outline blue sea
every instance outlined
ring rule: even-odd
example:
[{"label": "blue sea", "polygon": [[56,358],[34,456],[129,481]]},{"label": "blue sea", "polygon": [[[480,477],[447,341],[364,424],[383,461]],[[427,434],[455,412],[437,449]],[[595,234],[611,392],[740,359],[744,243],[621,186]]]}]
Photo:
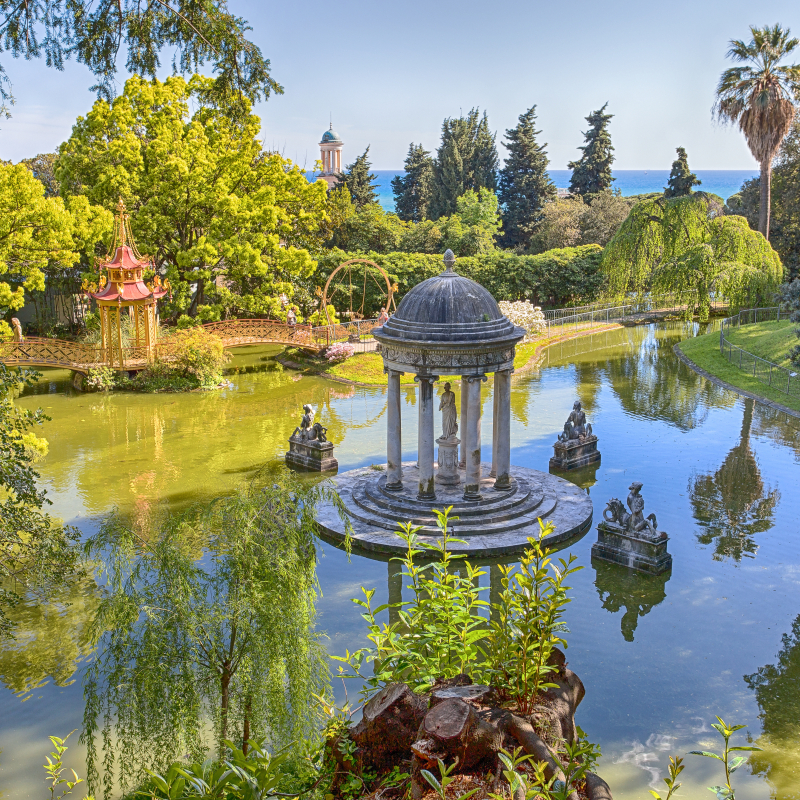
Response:
[{"label": "blue sea", "polygon": [[[670,170],[617,170],[613,172],[614,180],[613,188],[619,189],[624,196],[663,191],[668,181]],[[739,191],[744,181],[758,175],[758,170],[695,170],[695,173],[702,182],[698,189],[721,196],[725,200]],[[380,203],[385,210],[394,212],[394,198],[390,182],[395,176],[405,174],[401,171],[389,170],[375,170]],[[571,175],[571,170],[550,170],[550,177],[558,188],[568,188]]]}]

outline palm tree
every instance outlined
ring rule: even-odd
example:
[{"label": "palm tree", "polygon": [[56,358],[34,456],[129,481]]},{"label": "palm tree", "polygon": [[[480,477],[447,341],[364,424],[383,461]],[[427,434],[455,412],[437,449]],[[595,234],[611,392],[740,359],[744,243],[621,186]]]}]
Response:
[{"label": "palm tree", "polygon": [[769,239],[770,189],[772,163],[784,138],[791,128],[800,94],[800,65],[780,66],[780,62],[794,50],[800,42],[795,38],[790,38],[790,31],[777,25],[760,28],[751,26],[752,41],[731,40],[727,57],[745,65],[729,68],[723,72],[717,90],[713,112],[721,121],[738,124],[753,155],[760,164],[760,192],[759,231]]}]

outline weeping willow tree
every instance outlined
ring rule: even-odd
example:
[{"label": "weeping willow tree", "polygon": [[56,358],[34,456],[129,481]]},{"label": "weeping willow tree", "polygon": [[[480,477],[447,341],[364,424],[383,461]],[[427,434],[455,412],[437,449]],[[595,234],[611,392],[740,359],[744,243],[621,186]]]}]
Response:
[{"label": "weeping willow tree", "polygon": [[124,790],[144,777],[144,769],[160,769],[183,754],[202,759],[210,752],[221,754],[225,738],[240,741],[265,738],[270,746],[312,737],[317,729],[314,695],[324,693],[328,681],[327,656],[315,629],[316,571],[316,503],[332,493],[323,486],[312,487],[288,475],[272,475],[267,486],[247,488],[204,509],[168,518],[146,530],[128,526],[119,516],[110,520],[90,543],[89,552],[102,560],[108,590],[93,623],[99,654],[86,675],[83,739],[87,747],[87,782],[90,790],[99,792],[101,771],[104,798],[114,794],[116,781]]},{"label": "weeping willow tree", "polygon": [[691,310],[697,308],[701,321],[708,318],[712,296],[716,294],[726,297],[734,306],[765,300],[776,291],[783,278],[783,267],[778,255],[761,234],[750,229],[745,217],[722,215],[723,205],[717,196],[697,191],[691,195],[669,199],[659,197],[641,202],[634,207],[604,252],[602,267],[611,293],[616,296],[647,292],[680,294]]}]

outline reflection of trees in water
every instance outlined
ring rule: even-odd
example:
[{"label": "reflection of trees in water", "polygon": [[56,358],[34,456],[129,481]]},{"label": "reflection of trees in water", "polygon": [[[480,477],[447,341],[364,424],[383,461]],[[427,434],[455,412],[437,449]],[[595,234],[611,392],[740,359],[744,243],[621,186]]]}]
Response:
[{"label": "reflection of trees in water", "polygon": [[612,389],[618,397],[623,408],[633,415],[664,421],[683,430],[692,430],[703,423],[712,407],[731,406],[735,401],[734,395],[706,380],[681,363],[674,354],[672,347],[687,334],[684,330],[673,335],[655,336],[652,330],[637,327],[629,329],[632,338],[641,337],[638,346],[631,353],[608,358],[605,363]]},{"label": "reflection of trees in water", "polygon": [[800,420],[781,411],[759,403],[754,406],[752,431],[755,435],[767,438],[780,445],[791,448],[795,455],[795,461],[800,463]]},{"label": "reflection of trees in water", "polygon": [[791,632],[782,636],[782,646],[777,658],[777,663],[763,666],[755,673],[743,677],[746,683],[754,692],[759,707],[763,730],[762,736],[755,743],[765,751],[753,753],[749,760],[752,773],[762,775],[770,781],[775,789],[773,796],[776,800],[800,800],[800,615],[793,622]]},{"label": "reflection of trees in water", "polygon": [[35,595],[27,595],[20,604],[6,612],[11,621],[17,626],[14,632],[15,637],[0,644],[0,681],[20,698],[47,684],[52,679],[56,686],[63,687],[73,684],[76,667],[92,652],[89,628],[99,601],[97,586],[92,579],[75,580],[67,587],[56,592],[46,601]]},{"label": "reflection of trees in water", "polygon": [[746,398],[739,443],[729,452],[720,468],[712,475],[695,476],[690,480],[689,489],[694,516],[702,530],[697,539],[703,544],[715,544],[713,559],[721,560],[728,556],[739,562],[743,556],[753,557],[758,547],[753,535],[769,530],[773,525],[773,514],[780,496],[778,490],[765,487],[756,458],[751,449],[749,440],[753,418],[754,401]]},{"label": "reflection of trees in water", "polygon": [[593,559],[592,565],[596,573],[595,584],[604,609],[612,613],[625,609],[621,622],[622,635],[626,641],[632,642],[640,618],[646,615],[666,598],[665,586],[670,576],[670,572],[657,576],[645,575],[625,567]]}]

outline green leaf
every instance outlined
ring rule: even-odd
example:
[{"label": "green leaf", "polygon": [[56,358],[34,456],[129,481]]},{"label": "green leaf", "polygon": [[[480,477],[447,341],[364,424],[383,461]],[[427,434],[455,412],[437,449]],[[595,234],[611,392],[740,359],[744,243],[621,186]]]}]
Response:
[{"label": "green leaf", "polygon": [[722,761],[724,760],[718,755],[714,753],[707,751],[690,751],[689,754],[697,755],[712,758]]}]

